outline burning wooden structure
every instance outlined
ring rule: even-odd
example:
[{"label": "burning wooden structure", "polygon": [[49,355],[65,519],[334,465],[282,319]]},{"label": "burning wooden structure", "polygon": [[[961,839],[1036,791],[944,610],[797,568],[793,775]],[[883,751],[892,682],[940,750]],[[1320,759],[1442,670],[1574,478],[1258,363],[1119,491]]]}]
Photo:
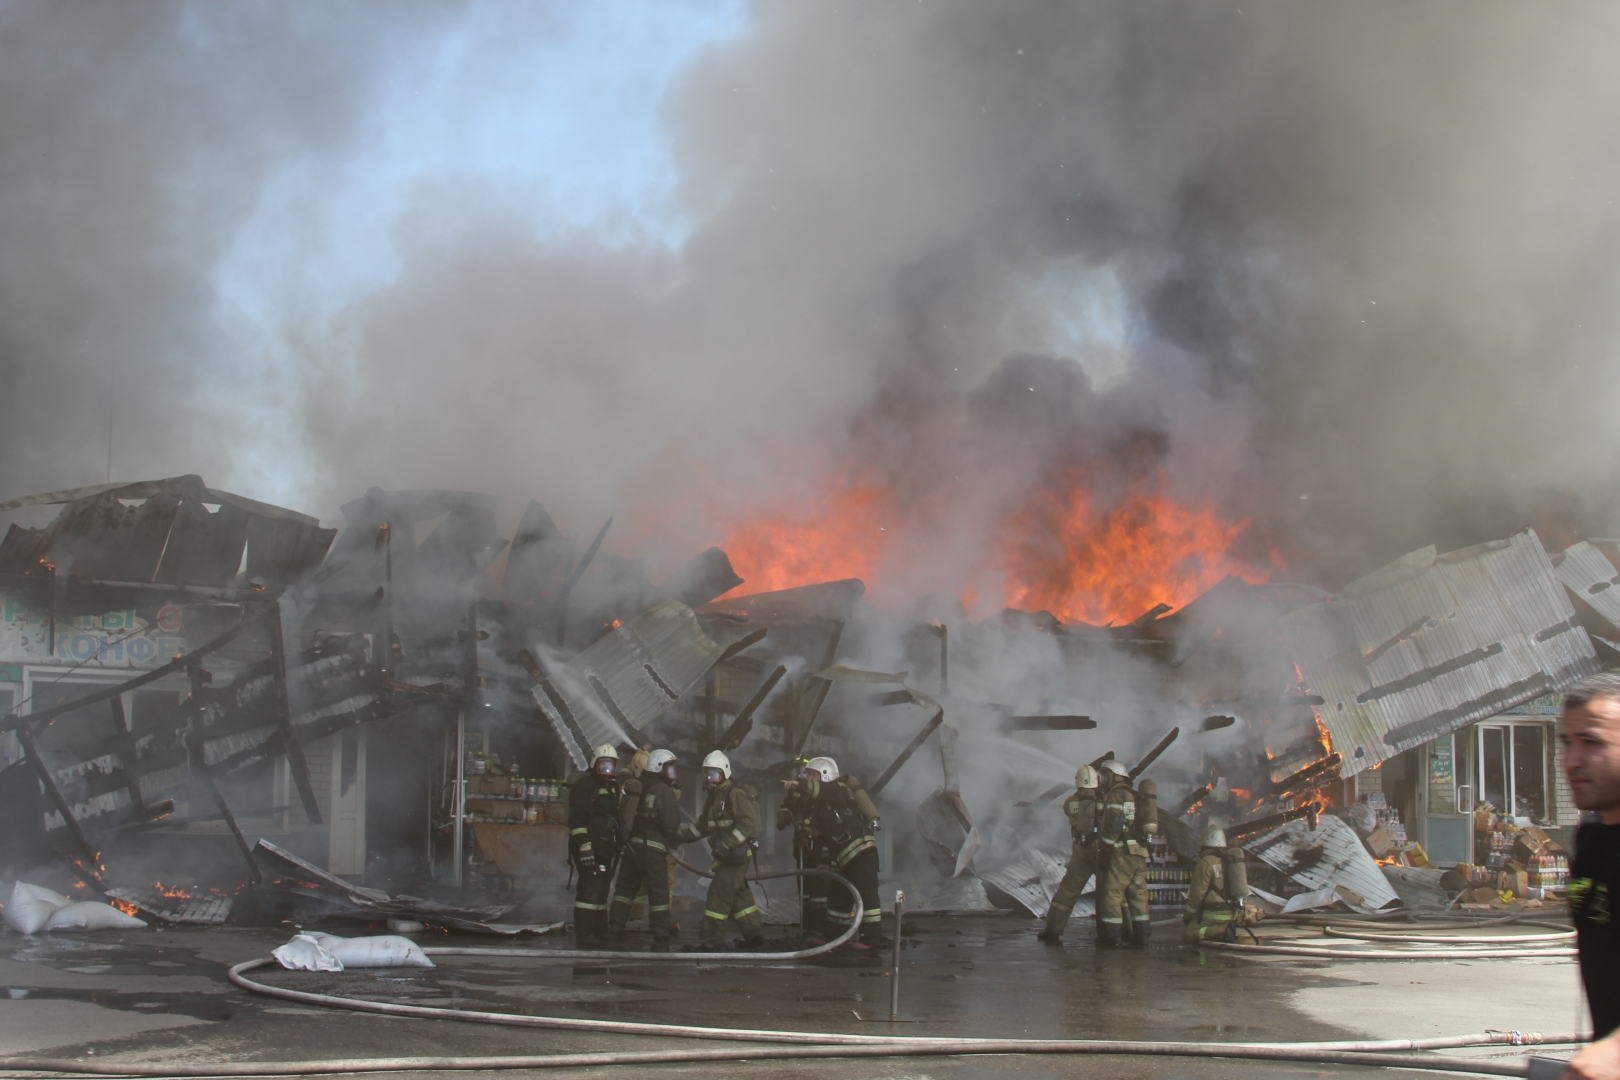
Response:
[{"label": "burning wooden structure", "polygon": [[[600,742],[673,748],[684,763],[723,748],[762,793],[768,822],[792,761],[824,753],[867,780],[885,809],[884,866],[928,879],[938,907],[1011,900],[1042,913],[1065,848],[1058,811],[1077,765],[1106,751],[1152,764],[1168,819],[1162,865],[1191,852],[1199,826],[1217,820],[1286,876],[1310,841],[1320,815],[1346,799],[1344,781],[1435,736],[1571,684],[1595,669],[1620,621],[1609,590],[1620,581],[1620,550],[1592,540],[1549,559],[1533,532],[1457,553],[1416,552],[1332,596],[1311,587],[1224,579],[1177,611],[1160,604],[1121,626],[1063,622],[1043,610],[939,624],[873,610],[860,580],[836,580],[730,597],[743,583],[723,551],[711,547],[655,587],[635,562],[603,551],[611,520],[580,545],[532,501],[510,541],[498,533],[494,497],[456,491],[370,491],[343,507],[343,530],[183,478],[44,495],[10,504],[61,503],[58,520],[41,530],[12,529],[0,546],[0,661],[15,687],[0,723],[15,749],[0,780],[12,865],[63,857],[88,886],[132,885],[122,861],[196,839],[220,878],[221,841],[235,848],[240,880],[262,881],[299,859],[337,880],[465,886],[475,879],[566,877],[558,842],[527,861],[512,852],[512,829],[547,825],[557,786]],[[768,833],[762,859],[791,863],[790,845]],[[1303,870],[1292,875],[1301,889],[1323,886]]]}]

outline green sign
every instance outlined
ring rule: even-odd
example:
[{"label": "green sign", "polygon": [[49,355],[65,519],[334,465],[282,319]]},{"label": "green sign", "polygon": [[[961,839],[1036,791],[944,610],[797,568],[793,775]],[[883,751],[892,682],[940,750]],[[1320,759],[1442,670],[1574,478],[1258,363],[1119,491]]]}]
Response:
[{"label": "green sign", "polygon": [[1449,735],[1430,743],[1430,760],[1431,782],[1436,783],[1450,784],[1454,776],[1454,739]]}]

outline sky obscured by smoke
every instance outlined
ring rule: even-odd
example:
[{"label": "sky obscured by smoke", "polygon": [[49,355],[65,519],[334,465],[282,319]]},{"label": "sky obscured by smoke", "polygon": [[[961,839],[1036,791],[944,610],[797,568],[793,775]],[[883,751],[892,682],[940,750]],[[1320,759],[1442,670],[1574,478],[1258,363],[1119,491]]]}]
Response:
[{"label": "sky obscured by smoke", "polygon": [[103,480],[111,415],[115,480],[200,472],[214,485],[323,515],[368,486],[473,488],[505,496],[512,519],[531,495],[579,534],[614,513],[617,542],[669,564],[724,535],[726,521],[813,499],[853,467],[888,484],[939,543],[913,563],[920,578],[948,579],[974,565],[992,520],[1027,491],[1081,474],[1105,502],[1143,477],[1254,523],[1296,575],[1332,586],[1416,545],[1465,545],[1528,524],[1614,529],[1617,170],[1620,160],[1619,12],[1597,3],[896,3],[593,5],[0,4],[0,498]]}]

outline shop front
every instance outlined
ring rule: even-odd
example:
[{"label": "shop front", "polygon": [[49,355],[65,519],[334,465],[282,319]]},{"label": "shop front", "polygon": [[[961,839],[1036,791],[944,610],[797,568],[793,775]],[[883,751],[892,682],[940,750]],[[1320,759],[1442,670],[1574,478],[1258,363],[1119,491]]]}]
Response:
[{"label": "shop front", "polygon": [[1525,828],[1539,828],[1565,849],[1570,849],[1578,816],[1568,785],[1558,768],[1556,726],[1562,697],[1550,694],[1396,756],[1355,778],[1355,796],[1388,806],[1390,818],[1421,846],[1432,865],[1444,867],[1467,863],[1499,870],[1512,856],[1516,835]]}]

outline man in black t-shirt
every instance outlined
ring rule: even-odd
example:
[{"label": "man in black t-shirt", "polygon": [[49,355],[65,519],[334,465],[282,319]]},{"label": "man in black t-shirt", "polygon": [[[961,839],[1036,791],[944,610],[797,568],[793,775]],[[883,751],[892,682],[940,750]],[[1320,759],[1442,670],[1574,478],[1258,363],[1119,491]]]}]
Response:
[{"label": "man in black t-shirt", "polygon": [[1588,678],[1567,695],[1559,727],[1562,764],[1577,806],[1590,814],[1578,831],[1569,885],[1569,901],[1577,933],[1580,968],[1593,1021],[1594,1043],[1578,1053],[1565,1073],[1566,1080],[1620,1080],[1620,931],[1615,922],[1615,904],[1620,901],[1620,674],[1608,673]]}]

